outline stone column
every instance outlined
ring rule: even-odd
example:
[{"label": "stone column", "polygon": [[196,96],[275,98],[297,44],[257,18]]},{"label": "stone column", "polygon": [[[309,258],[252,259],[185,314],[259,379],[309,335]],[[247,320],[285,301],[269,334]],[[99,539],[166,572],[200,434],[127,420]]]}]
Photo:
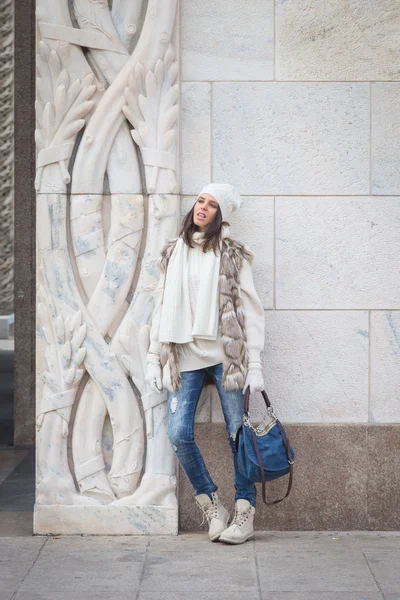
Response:
[{"label": "stone column", "polygon": [[106,0],[60,0],[37,0],[37,160],[36,165],[37,215],[37,487],[34,531],[38,533],[137,534],[177,534],[176,460],[167,438],[166,391],[156,394],[148,389],[144,379],[155,288],[159,275],[157,263],[162,245],[177,233],[179,218],[179,191],[177,181],[178,79],[177,0],[115,0],[111,10]]},{"label": "stone column", "polygon": [[14,248],[15,266],[15,345],[14,444],[19,445],[33,444],[35,439],[35,305],[35,192],[34,188],[35,166],[34,160],[35,86],[34,42],[35,38],[35,4],[33,0],[19,0],[15,5],[15,98],[19,101],[15,101],[15,244]]}]

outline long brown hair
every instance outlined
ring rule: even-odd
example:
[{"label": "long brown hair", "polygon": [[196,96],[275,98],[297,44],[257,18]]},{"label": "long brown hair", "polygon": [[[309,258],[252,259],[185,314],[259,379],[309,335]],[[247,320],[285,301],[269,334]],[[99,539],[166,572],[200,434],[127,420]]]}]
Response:
[{"label": "long brown hair", "polygon": [[[209,248],[212,248],[215,254],[222,236],[222,227],[229,224],[228,222],[223,220],[220,206],[218,205],[214,219],[210,222],[204,234],[203,252],[207,252]],[[179,236],[181,236],[186,244],[191,248],[193,248],[192,236],[194,232],[199,231],[199,227],[194,222],[194,210],[197,200],[196,201],[191,210],[188,212],[183,221]]]}]

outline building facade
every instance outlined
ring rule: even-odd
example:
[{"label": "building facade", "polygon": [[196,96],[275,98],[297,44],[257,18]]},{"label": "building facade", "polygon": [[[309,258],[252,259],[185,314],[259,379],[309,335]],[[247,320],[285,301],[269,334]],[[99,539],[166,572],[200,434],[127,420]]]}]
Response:
[{"label": "building facade", "polygon": [[[143,366],[152,307],[150,294],[157,280],[156,261],[162,242],[175,233],[202,186],[209,181],[230,182],[240,190],[244,205],[231,222],[232,234],[250,245],[256,254],[254,279],[265,309],[266,333],[263,361],[266,389],[297,453],[294,489],[289,499],[273,509],[259,506],[255,527],[277,529],[398,529],[400,476],[395,466],[400,453],[400,330],[398,257],[400,249],[399,101],[400,7],[394,0],[378,4],[334,2],[322,10],[319,2],[292,0],[197,2],[193,0],[123,1],[81,0],[53,3],[37,0],[37,64],[34,60],[34,4],[25,1],[16,6],[16,197],[16,352],[16,443],[37,443],[36,532],[138,533],[176,532],[180,530],[196,529],[199,520],[187,480],[177,469],[166,437],[165,398],[153,398],[143,383]],[[233,504],[232,462],[218,399],[212,385],[203,390],[197,417],[198,441],[225,501]],[[33,109],[35,72],[38,107],[36,169],[34,174]],[[35,273],[38,335],[36,377],[33,370]],[[278,494],[285,482],[270,485],[270,495]],[[254,418],[260,415],[261,399],[254,398]]]}]

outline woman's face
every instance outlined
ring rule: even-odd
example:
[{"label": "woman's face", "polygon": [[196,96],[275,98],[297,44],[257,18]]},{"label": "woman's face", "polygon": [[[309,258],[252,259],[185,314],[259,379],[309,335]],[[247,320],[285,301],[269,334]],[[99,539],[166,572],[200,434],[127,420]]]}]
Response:
[{"label": "woman's face", "polygon": [[217,200],[210,194],[205,193],[200,195],[194,207],[193,221],[199,228],[200,232],[205,232],[209,224],[215,217],[217,212],[218,204]]}]

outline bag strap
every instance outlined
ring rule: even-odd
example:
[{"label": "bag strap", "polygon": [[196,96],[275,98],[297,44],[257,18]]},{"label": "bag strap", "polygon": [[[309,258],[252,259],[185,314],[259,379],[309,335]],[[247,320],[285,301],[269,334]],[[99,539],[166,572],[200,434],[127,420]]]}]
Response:
[{"label": "bag strap", "polygon": [[[292,487],[293,479],[293,462],[290,450],[290,445],[289,440],[286,436],[280,421],[277,418],[276,423],[280,432],[286,451],[290,468],[288,485],[286,493],[282,498],[269,502],[266,499],[266,484],[263,465],[257,442],[257,438],[253,429],[250,429],[253,438],[253,442],[259,464],[261,477],[263,502],[267,505],[274,505],[279,503],[289,496]],[[244,408],[245,412],[249,411],[250,386],[248,386],[245,392]],[[271,407],[269,399],[264,389],[262,392],[267,408]]]},{"label": "bag strap", "polygon": [[[244,412],[248,412],[249,410],[250,390],[250,386],[247,386],[244,396]],[[261,393],[264,399],[267,408],[271,408],[271,404],[267,394],[265,390],[262,390]]]}]

